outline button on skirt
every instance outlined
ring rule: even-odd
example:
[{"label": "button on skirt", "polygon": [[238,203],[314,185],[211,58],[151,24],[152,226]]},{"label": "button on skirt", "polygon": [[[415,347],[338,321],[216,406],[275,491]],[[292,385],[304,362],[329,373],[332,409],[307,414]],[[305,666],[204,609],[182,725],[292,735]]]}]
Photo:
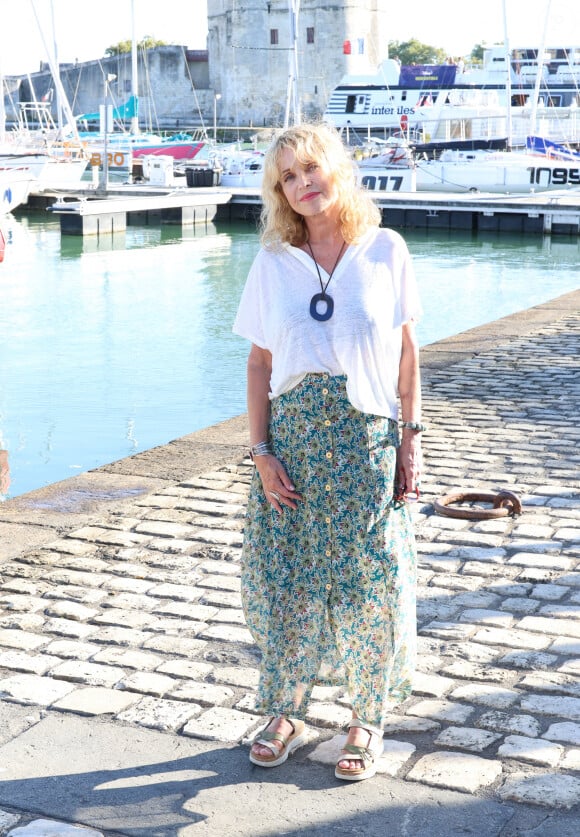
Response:
[{"label": "button on skirt", "polygon": [[416,551],[408,507],[393,504],[398,428],[393,420],[356,411],[347,398],[345,377],[311,374],[293,389],[271,401],[270,442],[302,498],[295,511],[284,506],[280,515],[265,498],[258,472],[253,475],[247,511],[242,559],[242,598],[247,623],[262,656],[256,709],[266,715],[305,718],[314,685],[344,685],[356,716],[378,726],[392,706],[410,695],[416,650]]}]

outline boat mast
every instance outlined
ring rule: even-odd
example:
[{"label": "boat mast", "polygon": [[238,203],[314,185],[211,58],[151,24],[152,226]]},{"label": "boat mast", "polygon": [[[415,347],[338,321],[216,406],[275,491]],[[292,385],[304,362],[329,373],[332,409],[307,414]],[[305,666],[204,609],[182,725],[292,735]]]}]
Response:
[{"label": "boat mast", "polygon": [[507,140],[508,150],[512,149],[513,130],[512,125],[512,101],[511,76],[512,70],[508,31],[507,18],[506,0],[503,0],[502,4],[503,16],[504,38],[504,45],[506,68],[506,86],[507,108],[506,112],[507,120]]},{"label": "boat mast", "polygon": [[529,131],[528,132],[530,136],[534,136],[536,132],[537,113],[539,98],[539,94],[543,73],[543,63],[546,44],[546,38],[548,26],[548,22],[550,13],[551,0],[547,0],[545,18],[540,47],[537,60],[537,68],[533,98],[530,119]]},{"label": "boat mast", "polygon": [[[53,43],[52,46],[53,51],[52,53],[55,66],[59,69],[58,55],[54,10],[54,2],[51,0],[50,7],[51,20],[52,38]],[[57,84],[56,89],[57,126],[59,131],[59,136],[62,136],[63,121],[62,104],[59,87]]]},{"label": "boat mast", "polygon": [[131,81],[131,91],[134,103],[134,113],[131,118],[130,129],[132,134],[139,134],[138,103],[138,59],[136,35],[135,22],[135,0],[131,0],[132,39],[132,45],[131,56],[132,60]]},{"label": "boat mast", "polygon": [[6,118],[6,114],[4,100],[4,93],[5,85],[2,62],[2,51],[0,47],[0,142],[5,141]]},{"label": "boat mast", "polygon": [[289,0],[289,14],[290,24],[291,46],[289,53],[289,70],[284,127],[287,128],[290,124],[290,115],[292,112],[293,118],[293,124],[298,124],[301,120],[300,105],[298,89],[298,20],[300,4],[300,0]]},{"label": "boat mast", "polygon": [[67,127],[71,132],[75,140],[80,141],[79,138],[77,125],[61,81],[60,74],[54,51],[49,48],[46,40],[44,31],[39,18],[35,0],[32,0],[32,8],[36,20],[39,33],[45,49],[53,81],[55,86],[59,108],[59,121],[64,117]]}]

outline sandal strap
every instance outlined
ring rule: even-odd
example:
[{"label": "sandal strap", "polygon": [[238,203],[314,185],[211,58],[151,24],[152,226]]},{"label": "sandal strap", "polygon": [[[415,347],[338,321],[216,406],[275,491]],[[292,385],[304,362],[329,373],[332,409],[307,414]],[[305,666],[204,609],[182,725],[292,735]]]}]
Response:
[{"label": "sandal strap", "polygon": [[354,756],[354,760],[361,760],[365,769],[370,765],[373,764],[376,758],[376,754],[371,750],[367,748],[354,745],[346,744],[342,749],[343,753],[348,754],[345,760],[352,760],[348,757]]},{"label": "sandal strap", "polygon": [[263,731],[260,735],[261,738],[266,741],[280,741],[285,747],[288,741],[288,737],[279,732],[273,732]]},{"label": "sandal strap", "polygon": [[252,746],[256,744],[265,747],[270,750],[273,756],[278,756],[282,752],[275,745],[268,741],[263,738],[257,738],[252,741]]},{"label": "sandal strap", "polygon": [[357,718],[353,718],[348,724],[348,728],[359,728],[365,731],[369,737],[368,747],[364,747],[346,743],[341,752],[347,754],[346,759],[351,758],[362,761],[365,769],[370,765],[372,765],[383,750],[383,733],[382,729],[373,726]]},{"label": "sandal strap", "polygon": [[[271,732],[267,730],[267,727],[276,719],[272,718],[263,730],[257,733],[252,743],[264,746],[271,750],[274,755],[281,753],[287,745],[290,737],[295,734],[296,730],[294,723],[288,718],[283,718],[289,723],[292,728],[292,732],[288,737],[279,732]],[[279,741],[283,745],[281,750],[270,742]]]}]

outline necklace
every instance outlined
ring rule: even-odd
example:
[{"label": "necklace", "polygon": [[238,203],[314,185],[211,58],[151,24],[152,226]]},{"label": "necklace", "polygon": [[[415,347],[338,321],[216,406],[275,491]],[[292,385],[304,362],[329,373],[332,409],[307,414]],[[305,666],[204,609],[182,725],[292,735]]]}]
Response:
[{"label": "necklace", "polygon": [[[314,262],[320,283],[321,292],[313,295],[310,304],[310,314],[316,321],[326,321],[331,318],[334,310],[334,302],[332,297],[326,293],[326,291],[342,255],[345,246],[345,242],[343,242],[334,265],[325,284],[323,283],[319,267],[309,242],[307,239],[306,243]],[[319,301],[325,303],[326,307],[322,312],[318,312],[318,305]]]}]

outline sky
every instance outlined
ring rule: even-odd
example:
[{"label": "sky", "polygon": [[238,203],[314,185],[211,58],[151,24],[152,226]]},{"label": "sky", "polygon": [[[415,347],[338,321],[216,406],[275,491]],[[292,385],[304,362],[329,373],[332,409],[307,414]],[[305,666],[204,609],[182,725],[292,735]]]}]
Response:
[{"label": "sky", "polygon": [[[86,61],[102,58],[107,47],[132,37],[131,6],[135,6],[135,33],[138,41],[148,34],[156,39],[194,49],[204,49],[207,43],[206,4],[212,0],[52,0],[58,55],[60,62]],[[502,42],[504,37],[503,0],[483,0],[479,3],[462,0],[413,0],[411,16],[403,14],[405,6],[398,0],[384,0],[392,10],[390,40],[404,41],[413,38],[444,50],[454,57],[467,56],[476,44]],[[580,45],[580,14],[577,0],[505,0],[509,46],[540,46],[548,9],[547,45],[558,46]],[[48,55],[41,39],[31,0],[0,0],[0,68],[5,75],[18,75],[36,71]],[[52,33],[51,0],[34,0],[44,32]]]}]

